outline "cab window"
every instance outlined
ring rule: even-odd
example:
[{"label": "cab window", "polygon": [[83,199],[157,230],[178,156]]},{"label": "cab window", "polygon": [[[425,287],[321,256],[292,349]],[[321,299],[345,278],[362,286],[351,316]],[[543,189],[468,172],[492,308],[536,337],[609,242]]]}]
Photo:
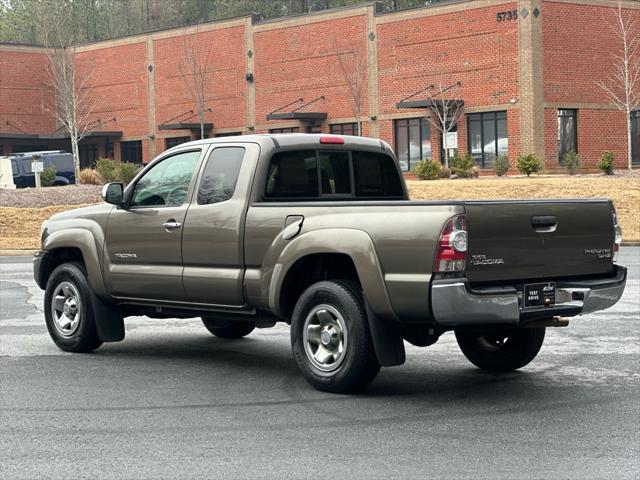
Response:
[{"label": "cab window", "polygon": [[219,147],[214,149],[206,163],[199,186],[197,198],[198,205],[204,205],[222,202],[231,198],[234,192],[245,150],[243,147]]},{"label": "cab window", "polygon": [[189,185],[195,169],[200,154],[200,150],[180,153],[166,158],[150,168],[136,184],[130,205],[132,207],[173,207],[182,205],[185,201]]}]

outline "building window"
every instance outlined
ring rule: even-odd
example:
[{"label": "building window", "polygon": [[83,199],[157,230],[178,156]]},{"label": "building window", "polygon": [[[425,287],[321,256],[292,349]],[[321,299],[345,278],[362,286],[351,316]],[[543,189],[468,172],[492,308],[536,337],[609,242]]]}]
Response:
[{"label": "building window", "polygon": [[358,135],[357,123],[343,123],[339,124],[329,124],[329,130],[331,134],[348,135]]},{"label": "building window", "polygon": [[576,153],[578,152],[577,138],[577,110],[573,109],[559,109],[557,114],[558,124],[558,146],[559,162],[563,163],[565,154],[572,151]]},{"label": "building window", "polygon": [[632,165],[640,165],[640,111],[635,111],[631,113],[631,125],[632,147]]},{"label": "building window", "polygon": [[508,155],[507,114],[505,110],[499,112],[487,112],[467,115],[468,141],[468,145],[469,151],[478,166],[482,168],[492,168],[495,158],[502,155]]},{"label": "building window", "polygon": [[128,162],[138,164],[143,164],[142,153],[142,141],[126,141],[124,142],[120,142],[120,146],[121,162]]},{"label": "building window", "polygon": [[188,136],[183,136],[181,137],[176,137],[166,138],[165,141],[165,149],[167,150],[171,148],[187,142],[191,141],[191,138]]},{"label": "building window", "polygon": [[112,141],[107,140],[104,145],[105,151],[105,157],[113,160],[114,158],[114,145]]},{"label": "building window", "polygon": [[81,168],[93,168],[98,158],[98,145],[94,144],[88,145],[79,145],[79,159]]},{"label": "building window", "polygon": [[224,137],[237,136],[241,136],[242,134],[242,132],[228,132],[226,133],[218,133],[214,134],[214,137]]},{"label": "building window", "polygon": [[275,134],[286,133],[295,133],[299,132],[299,127],[290,127],[288,128],[277,128],[271,129],[270,128],[269,133]]},{"label": "building window", "polygon": [[402,171],[410,171],[416,162],[424,159],[431,158],[431,136],[430,127],[426,118],[408,119],[394,120],[394,130],[395,152],[398,158]]}]

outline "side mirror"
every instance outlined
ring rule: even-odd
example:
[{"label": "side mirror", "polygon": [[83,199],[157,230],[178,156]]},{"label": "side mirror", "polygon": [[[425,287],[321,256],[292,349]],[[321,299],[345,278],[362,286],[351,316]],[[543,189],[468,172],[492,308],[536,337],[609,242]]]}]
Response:
[{"label": "side mirror", "polygon": [[115,182],[106,184],[103,188],[101,194],[102,199],[107,203],[120,206],[123,200],[123,184],[121,183]]}]

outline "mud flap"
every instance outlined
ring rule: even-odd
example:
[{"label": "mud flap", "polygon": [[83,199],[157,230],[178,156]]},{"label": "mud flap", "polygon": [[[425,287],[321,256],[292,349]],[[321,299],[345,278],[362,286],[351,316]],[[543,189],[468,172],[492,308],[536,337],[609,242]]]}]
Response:
[{"label": "mud flap", "polygon": [[406,358],[404,345],[399,324],[389,321],[385,321],[376,316],[370,307],[366,302],[366,311],[370,330],[376,355],[380,365],[385,367],[401,365],[405,363]]},{"label": "mud flap", "polygon": [[110,304],[104,301],[91,290],[91,300],[98,336],[102,342],[117,342],[123,340],[125,336],[124,322],[122,313],[120,309],[117,305]]}]

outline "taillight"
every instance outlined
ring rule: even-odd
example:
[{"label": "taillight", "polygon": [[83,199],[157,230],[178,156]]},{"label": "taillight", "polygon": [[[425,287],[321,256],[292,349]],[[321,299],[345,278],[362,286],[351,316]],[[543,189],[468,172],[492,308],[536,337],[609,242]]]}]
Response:
[{"label": "taillight", "polygon": [[443,228],[439,238],[436,253],[434,264],[434,272],[442,273],[461,272],[465,271],[466,263],[468,242],[466,218],[462,213],[449,219]]},{"label": "taillight", "polygon": [[618,224],[617,215],[615,208],[612,203],[612,217],[614,229],[614,234],[613,257],[614,264],[617,260],[622,239],[622,233],[620,225]]}]

